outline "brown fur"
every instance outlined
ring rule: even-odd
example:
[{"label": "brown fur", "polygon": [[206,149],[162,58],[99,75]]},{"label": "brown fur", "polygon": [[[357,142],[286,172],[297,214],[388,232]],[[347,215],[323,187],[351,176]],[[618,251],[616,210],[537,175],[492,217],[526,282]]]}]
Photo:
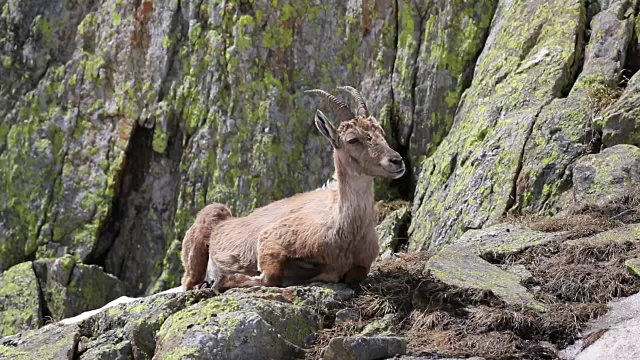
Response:
[{"label": "brown fur", "polygon": [[185,236],[183,243],[183,262],[186,271],[182,283],[184,290],[193,289],[204,280],[208,253],[214,276],[214,288],[222,290],[234,287],[257,286],[283,286],[301,284],[317,281],[334,282],[358,282],[366,277],[379,251],[378,238],[375,228],[375,221],[373,177],[399,178],[404,172],[404,165],[399,154],[390,148],[384,138],[384,134],[376,119],[370,116],[358,116],[342,123],[336,130],[319,110],[316,114],[316,126],[333,144],[337,186],[327,189],[320,189],[292,196],[257,209],[245,217],[231,217],[227,207],[220,204],[209,205],[198,214],[194,224]]}]

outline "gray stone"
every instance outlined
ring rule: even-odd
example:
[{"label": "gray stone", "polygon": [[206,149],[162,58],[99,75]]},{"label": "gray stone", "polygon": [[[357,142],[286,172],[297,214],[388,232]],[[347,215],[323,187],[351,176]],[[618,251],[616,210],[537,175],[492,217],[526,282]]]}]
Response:
[{"label": "gray stone", "polygon": [[382,318],[374,320],[366,325],[358,335],[359,336],[364,336],[368,337],[375,336],[392,336],[396,334],[396,327],[397,321],[395,318],[394,314],[385,314]]},{"label": "gray stone", "polygon": [[578,206],[589,206],[596,207],[616,204],[631,196],[640,196],[640,148],[632,145],[617,145],[604,150],[600,153],[583,157],[576,164],[573,171],[573,188],[574,200]]},{"label": "gray stone", "polygon": [[512,265],[505,268],[506,271],[517,276],[522,280],[520,281],[526,282],[532,279],[533,277],[532,273],[526,268],[526,266],[519,264],[515,265]]},{"label": "gray stone", "polygon": [[595,235],[577,239],[566,241],[566,244],[573,246],[582,246],[586,245],[591,246],[602,246],[612,244],[621,244],[635,242],[640,240],[640,224],[630,224],[599,233]]},{"label": "gray stone", "polygon": [[74,355],[81,336],[81,330],[77,325],[61,326],[54,324],[50,324],[38,329],[21,333],[6,340],[0,338],[0,355],[1,359],[14,360],[47,359],[74,359]]},{"label": "gray stone", "polygon": [[353,309],[347,308],[348,309],[343,309],[336,312],[335,319],[335,323],[338,324],[348,322],[357,321],[361,318],[359,312]]},{"label": "gray stone", "polygon": [[[487,222],[499,219],[514,206],[517,180],[524,161],[525,148],[542,109],[572,85],[578,70],[583,35],[587,26],[583,1],[547,0],[529,1],[500,1],[485,45],[477,61],[471,86],[465,91],[457,108],[452,126],[448,134],[432,155],[423,162],[414,198],[413,220],[409,229],[410,249],[426,249],[432,244],[440,245],[456,240],[465,230],[482,228]],[[550,179],[537,184],[541,189],[550,186]],[[547,165],[538,161],[537,166]]]},{"label": "gray stone", "polygon": [[637,72],[630,80],[625,90],[620,98],[606,110],[603,116],[602,141],[607,146],[614,146],[618,144],[632,144],[640,147],[640,72]]},{"label": "gray stone", "polygon": [[72,256],[68,255],[57,259],[36,260],[33,265],[39,280],[44,300],[54,320],[59,320],[77,315],[83,312],[99,308],[112,300],[124,295],[125,291],[124,286],[121,281],[114,276],[106,273],[99,266],[76,263]]},{"label": "gray stone", "polygon": [[[399,209],[393,211],[384,218],[381,223],[376,226],[376,230],[379,236],[380,250],[382,253],[387,252],[393,252],[398,250],[398,245],[401,243],[406,243],[408,239],[406,239],[406,233],[410,219],[410,210],[408,206],[404,206]],[[405,238],[401,238],[403,235]]]},{"label": "gray stone", "polygon": [[405,355],[407,348],[407,344],[405,338],[395,337],[338,337],[332,339],[322,353],[322,359],[327,360],[369,360],[389,358],[398,355]]}]

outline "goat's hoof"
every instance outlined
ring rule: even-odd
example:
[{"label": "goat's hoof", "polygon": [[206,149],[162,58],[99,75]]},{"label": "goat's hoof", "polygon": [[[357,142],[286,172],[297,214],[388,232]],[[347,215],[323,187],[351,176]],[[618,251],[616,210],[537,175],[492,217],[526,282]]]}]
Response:
[{"label": "goat's hoof", "polygon": [[210,288],[211,286],[208,281],[203,281],[198,287],[198,289],[203,289]]}]

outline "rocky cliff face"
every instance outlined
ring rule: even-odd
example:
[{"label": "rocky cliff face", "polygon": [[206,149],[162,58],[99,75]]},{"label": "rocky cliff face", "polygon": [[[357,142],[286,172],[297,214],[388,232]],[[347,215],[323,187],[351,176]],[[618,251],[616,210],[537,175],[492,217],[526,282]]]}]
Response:
[{"label": "rocky cliff face", "polygon": [[[604,205],[596,199],[603,193],[609,203],[628,202],[635,187],[619,179],[632,178],[637,165],[623,154],[635,154],[640,144],[640,30],[639,3],[634,0],[463,0],[237,1],[200,0],[0,0],[0,183],[0,281],[22,281],[34,302],[2,325],[3,335],[41,324],[45,316],[64,317],[89,309],[72,299],[87,294],[96,306],[122,294],[142,295],[177,286],[181,272],[180,243],[197,210],[211,201],[227,203],[237,215],[274,200],[323,185],[332,172],[330,147],[312,126],[312,113],[322,105],[302,91],[314,87],[330,90],[345,83],[361,89],[372,111],[386,128],[390,144],[404,156],[412,171],[399,181],[378,183],[377,194],[381,200],[412,200],[412,207],[398,210],[380,228],[384,243],[416,250],[452,243],[468,230],[481,228],[522,213],[548,215],[564,212],[571,206]],[[110,283],[118,294],[86,293],[74,285],[81,281],[99,287]],[[597,165],[601,150],[617,146],[603,161],[615,169]],[[9,287],[0,293],[3,304],[16,304]],[[55,297],[56,289],[66,289],[64,300]]]}]

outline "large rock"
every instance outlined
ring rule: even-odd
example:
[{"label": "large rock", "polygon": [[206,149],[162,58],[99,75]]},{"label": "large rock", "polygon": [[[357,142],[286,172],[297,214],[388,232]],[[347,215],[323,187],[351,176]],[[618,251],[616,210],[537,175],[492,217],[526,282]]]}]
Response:
[{"label": "large rock", "polygon": [[[613,146],[619,144],[632,144],[640,147],[640,71],[630,79],[624,92],[620,98],[612,105],[607,109],[603,116],[602,127],[602,142],[607,146]],[[637,33],[640,33],[640,18],[638,18],[637,27]]]},{"label": "large rock", "polygon": [[536,300],[533,294],[527,291],[525,287],[521,285],[521,277],[500,268],[486,261],[467,249],[451,247],[443,249],[427,261],[426,268],[434,278],[439,280],[446,284],[459,288],[486,291],[490,291],[507,304],[517,306],[525,306],[537,310],[544,310],[545,306]]},{"label": "large rock", "polygon": [[621,79],[621,75],[627,61],[627,50],[634,36],[634,10],[636,1],[615,1],[600,3],[590,23],[590,36],[584,49],[578,48],[577,57],[583,51],[584,61],[581,71],[566,95],[554,100],[540,111],[525,147],[522,168],[517,175],[515,187],[515,202],[511,210],[531,212],[555,212],[567,205],[561,203],[561,194],[571,186],[571,169],[575,161],[587,151],[599,151],[595,119],[599,118],[607,105],[615,100],[617,85]]},{"label": "large rock", "polygon": [[480,228],[490,220],[501,218],[514,204],[515,183],[522,165],[524,149],[540,111],[555,98],[562,96],[570,87],[578,69],[584,31],[586,27],[584,3],[578,0],[527,1],[521,0],[500,2],[493,21],[490,34],[477,63],[470,88],[465,91],[456,113],[454,124],[448,135],[432,156],[424,162],[414,200],[414,215],[410,230],[410,249],[426,248],[430,243],[441,244],[459,237],[466,230]]},{"label": "large rock", "polygon": [[[417,177],[424,158],[432,154],[448,133],[454,122],[454,115],[463,92],[470,84],[478,55],[482,49],[489,32],[490,25],[498,4],[499,0],[445,1],[428,0],[424,1],[398,2],[397,16],[398,20],[395,47],[395,61],[392,68],[391,89],[392,100],[382,113],[391,117],[391,127],[397,134],[393,141],[407,150],[408,159],[413,174],[406,175]],[[371,90],[372,95],[376,94],[375,88]]]},{"label": "large rock", "polygon": [[608,313],[599,318],[591,321],[583,332],[583,337],[577,343],[560,354],[563,359],[588,360],[604,359],[627,360],[640,358],[640,343],[634,338],[640,329],[640,294],[610,302]]},{"label": "large rock", "polygon": [[610,205],[615,205],[633,196],[640,197],[640,148],[632,145],[616,145],[597,154],[585,156],[576,163],[573,173],[573,192],[575,203],[580,206],[589,206],[596,207]]},{"label": "large rock", "polygon": [[117,298],[124,295],[124,287],[120,280],[111,275],[105,273],[99,266],[76,263],[72,256],[68,255],[61,258],[34,261],[33,266],[40,282],[44,302],[53,320],[59,320],[77,315],[83,312],[96,309]]},{"label": "large rock", "polygon": [[47,354],[54,353],[54,358],[82,359],[86,360],[124,358],[147,359],[187,358],[200,359],[220,358],[239,359],[271,359],[290,358],[303,355],[302,348],[310,345],[313,340],[313,333],[323,327],[323,316],[328,311],[337,311],[352,295],[354,291],[343,285],[336,284],[327,286],[276,288],[256,288],[231,290],[220,296],[209,290],[189,292],[185,293],[178,289],[142,298],[121,297],[102,309],[44,326],[43,328],[0,339],[0,359],[27,360],[30,353],[39,354],[43,358],[52,358]]},{"label": "large rock", "polygon": [[469,230],[458,239],[456,241],[455,247],[467,249],[480,256],[495,258],[501,258],[507,255],[517,253],[529,247],[542,245],[560,239],[562,235],[557,233],[551,233],[533,230],[525,225],[520,223],[504,223],[477,230]]},{"label": "large rock", "polygon": [[40,293],[37,279],[30,261],[12,267],[8,270],[0,274],[0,336],[11,335],[26,330],[35,328],[41,325],[42,321],[42,310],[40,300]]}]

